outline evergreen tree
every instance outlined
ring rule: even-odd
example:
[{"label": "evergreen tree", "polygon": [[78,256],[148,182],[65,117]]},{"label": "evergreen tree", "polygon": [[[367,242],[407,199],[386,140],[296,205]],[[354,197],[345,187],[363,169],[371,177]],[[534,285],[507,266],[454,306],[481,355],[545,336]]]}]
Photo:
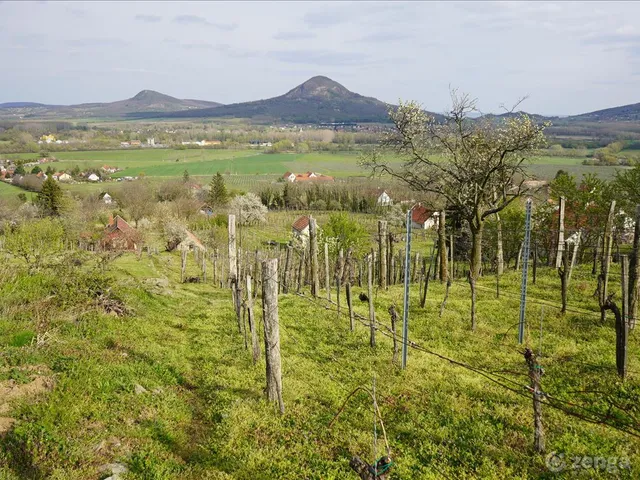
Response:
[{"label": "evergreen tree", "polygon": [[46,170],[45,172],[47,176],[49,176],[55,173],[55,169],[50,165],[48,165]]},{"label": "evergreen tree", "polygon": [[283,193],[282,197],[283,199],[284,207],[288,209],[292,207],[293,203],[293,196],[291,190],[290,183],[287,181],[285,184]]},{"label": "evergreen tree", "polygon": [[43,182],[41,191],[37,194],[36,202],[37,206],[41,208],[46,215],[54,216],[58,216],[61,212],[63,192],[61,188],[58,184],[52,177],[49,177]]},{"label": "evergreen tree", "polygon": [[211,189],[209,195],[209,200],[210,206],[218,206],[225,205],[228,200],[228,194],[224,180],[221,174],[218,171],[213,178],[210,184]]},{"label": "evergreen tree", "polygon": [[31,174],[37,174],[43,171],[42,170],[37,164],[36,167],[35,165],[31,171]]},{"label": "evergreen tree", "polygon": [[190,177],[189,173],[187,169],[185,169],[183,175],[183,183],[188,183],[190,179]]},{"label": "evergreen tree", "polygon": [[14,175],[25,175],[26,173],[24,166],[21,164],[15,168]]}]

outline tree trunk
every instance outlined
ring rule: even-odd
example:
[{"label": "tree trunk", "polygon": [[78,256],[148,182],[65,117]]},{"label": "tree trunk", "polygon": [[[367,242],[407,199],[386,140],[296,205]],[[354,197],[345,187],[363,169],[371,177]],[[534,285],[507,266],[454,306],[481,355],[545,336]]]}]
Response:
[{"label": "tree trunk", "polygon": [[468,279],[471,291],[471,325],[472,331],[475,331],[477,322],[476,317],[476,283],[481,271],[482,247],[482,242],[483,226],[482,222],[478,218],[477,222],[478,226],[470,225],[472,237],[472,242],[470,264],[470,269]]}]

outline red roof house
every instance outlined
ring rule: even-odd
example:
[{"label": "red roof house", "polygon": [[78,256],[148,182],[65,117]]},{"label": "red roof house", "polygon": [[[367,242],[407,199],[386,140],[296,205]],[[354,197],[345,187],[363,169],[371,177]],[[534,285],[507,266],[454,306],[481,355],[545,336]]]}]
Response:
[{"label": "red roof house", "polygon": [[136,250],[138,244],[141,240],[139,232],[132,227],[123,219],[119,216],[116,216],[115,219],[111,216],[109,223],[105,228],[101,242],[101,245],[104,250]]},{"label": "red roof house", "polygon": [[419,229],[427,229],[433,227],[436,223],[437,214],[432,210],[428,209],[422,205],[418,204],[413,208],[412,213],[412,228]]}]

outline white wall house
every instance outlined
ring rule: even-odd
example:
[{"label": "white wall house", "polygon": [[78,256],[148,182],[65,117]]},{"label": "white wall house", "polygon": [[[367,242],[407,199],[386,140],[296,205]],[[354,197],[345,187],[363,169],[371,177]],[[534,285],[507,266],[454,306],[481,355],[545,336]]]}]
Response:
[{"label": "white wall house", "polygon": [[376,202],[378,206],[388,206],[392,205],[392,200],[390,196],[388,195],[386,191],[383,191],[378,197]]}]

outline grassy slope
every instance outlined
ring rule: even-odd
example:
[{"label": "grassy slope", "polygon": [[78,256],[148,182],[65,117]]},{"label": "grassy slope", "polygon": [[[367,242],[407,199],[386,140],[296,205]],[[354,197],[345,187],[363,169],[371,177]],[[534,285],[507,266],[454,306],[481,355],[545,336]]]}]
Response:
[{"label": "grassy slope", "polygon": [[0,182],[0,197],[11,197],[15,198],[18,194],[22,192],[28,193],[18,187],[8,184],[4,182]]},{"label": "grassy slope", "polygon": [[[352,399],[331,431],[326,427],[349,393],[358,385],[369,385],[375,371],[379,401],[395,461],[394,478],[556,478],[545,470],[543,460],[531,453],[532,433],[530,400],[503,389],[480,376],[423,353],[411,350],[406,373],[391,364],[391,340],[380,336],[374,352],[368,346],[368,330],[358,323],[355,333],[348,332],[348,319],[296,295],[281,296],[280,308],[285,414],[282,418],[263,399],[264,361],[253,367],[234,318],[229,291],[202,284],[179,285],[179,257],[165,254],[137,261],[131,254],[117,260],[113,270],[136,315],[126,318],[72,314],[48,327],[53,335],[46,348],[8,347],[16,336],[31,325],[30,318],[0,320],[0,341],[5,349],[4,366],[45,362],[56,372],[57,388],[39,403],[15,407],[20,419],[17,429],[34,442],[30,447],[41,470],[50,468],[48,478],[67,479],[96,478],[97,466],[115,460],[127,462],[135,478],[353,478],[347,465],[350,454],[373,458],[371,401],[361,394]],[[519,275],[505,274],[500,302],[494,298],[492,278],[485,278],[480,296],[478,332],[471,334],[468,327],[468,285],[455,282],[443,318],[437,316],[444,289],[438,282],[431,282],[426,310],[420,309],[412,293],[411,338],[436,351],[487,369],[520,372],[506,375],[523,384],[527,382],[522,354],[517,351],[512,325],[517,320]],[[605,390],[616,383],[612,321],[602,325],[590,315],[570,313],[562,318],[554,307],[546,307],[544,327],[544,389],[557,395],[572,390]],[[638,441],[616,431],[582,422],[550,409],[544,410],[548,449],[576,455],[629,456],[635,468],[640,457]],[[573,276],[570,300],[573,308],[594,310],[593,281],[586,268]],[[557,273],[539,271],[538,285],[530,287],[531,296],[557,305]],[[388,324],[386,310],[390,302],[401,303],[401,287],[375,294],[378,319]],[[633,335],[630,342],[630,386],[638,384],[640,368],[638,339]],[[172,283],[164,295],[149,293],[140,283],[144,278],[167,276]],[[540,305],[528,304],[531,323],[528,340],[537,347]],[[134,384],[143,385],[150,393],[135,395]],[[365,315],[367,305],[357,302],[356,310]],[[378,455],[384,450],[379,436]]]}]

